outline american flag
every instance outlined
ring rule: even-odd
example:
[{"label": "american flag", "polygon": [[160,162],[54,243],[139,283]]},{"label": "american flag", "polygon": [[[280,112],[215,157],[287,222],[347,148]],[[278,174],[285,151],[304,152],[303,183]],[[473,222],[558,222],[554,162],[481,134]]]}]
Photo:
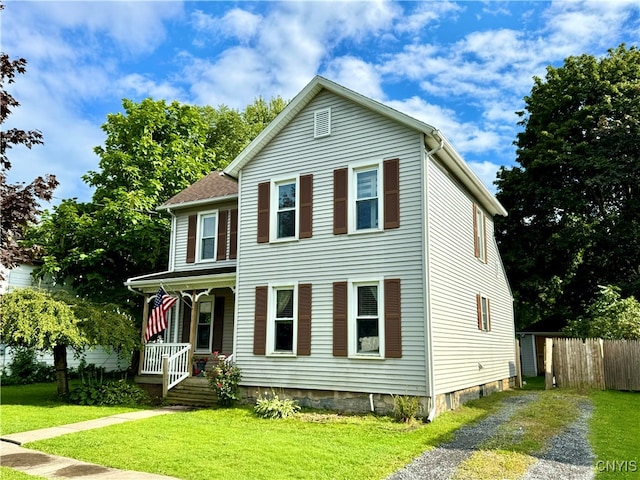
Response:
[{"label": "american flag", "polygon": [[150,315],[145,334],[145,342],[158,333],[167,328],[167,311],[173,306],[178,298],[169,296],[161,286],[156,295],[154,305]]}]

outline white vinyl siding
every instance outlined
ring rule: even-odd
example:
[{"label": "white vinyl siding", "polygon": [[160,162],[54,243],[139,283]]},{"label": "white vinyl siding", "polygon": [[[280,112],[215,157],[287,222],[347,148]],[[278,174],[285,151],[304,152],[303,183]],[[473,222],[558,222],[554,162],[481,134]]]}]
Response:
[{"label": "white vinyl siding", "polygon": [[[510,377],[515,375],[515,337],[511,294],[499,258],[493,232],[493,222],[491,218],[486,218],[487,263],[479,262],[474,256],[474,232],[473,200],[445,170],[431,160],[428,165],[429,249],[434,368],[436,393],[445,393]],[[491,330],[488,334],[478,329],[477,300],[478,291],[490,299]]]},{"label": "white vinyl siding", "polygon": [[[426,391],[424,286],[423,277],[421,177],[422,136],[423,135],[323,90],[242,170],[240,178],[240,210],[242,215],[239,234],[240,266],[238,273],[236,359],[243,372],[242,385],[362,392],[424,395]],[[372,278],[399,278],[402,283],[402,358],[361,360],[353,358],[333,356],[333,283]],[[335,169],[380,162],[390,158],[400,158],[400,227],[370,235],[333,235],[333,173]],[[311,355],[277,358],[253,355],[255,287],[272,283],[286,284],[291,281],[313,285]],[[290,175],[313,174],[313,237],[302,242],[257,243],[257,184]],[[313,138],[313,111],[331,107],[331,135],[320,142]]]}]

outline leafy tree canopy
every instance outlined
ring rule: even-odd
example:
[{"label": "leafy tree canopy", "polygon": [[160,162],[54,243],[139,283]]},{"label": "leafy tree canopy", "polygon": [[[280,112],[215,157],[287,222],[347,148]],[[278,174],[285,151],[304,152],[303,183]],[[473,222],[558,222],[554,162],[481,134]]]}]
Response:
[{"label": "leafy tree canopy", "polygon": [[623,339],[640,339],[640,302],[633,297],[622,298],[618,287],[612,286],[599,286],[600,291],[594,302],[587,307],[585,315],[570,322],[565,331],[577,337],[588,338]]},{"label": "leafy tree canopy", "polygon": [[516,138],[518,167],[500,169],[497,181],[497,196],[509,212],[509,217],[497,220],[496,233],[516,299],[517,322],[521,327],[543,318],[575,319],[584,313],[601,284],[619,285],[623,294],[639,296],[640,287],[640,49],[621,45],[600,59],[585,55],[567,58],[561,68],[548,67],[545,79],[535,78],[531,94],[525,98],[525,110],[519,113],[523,130]]},{"label": "leafy tree canopy", "polygon": [[50,274],[59,281],[68,281],[77,292],[96,301],[107,299],[121,305],[129,305],[134,312],[133,297],[122,284],[127,278],[165,269],[167,264],[170,224],[168,217],[155,211],[156,207],[213,170],[224,168],[287,104],[279,97],[267,102],[260,98],[242,112],[222,106],[218,109],[157,101],[148,98],[139,103],[123,100],[124,113],[109,114],[103,128],[107,136],[104,146],[94,148],[100,158],[99,170],[88,172],[82,179],[96,189],[91,202],[83,203],[70,198],[43,215],[41,225],[30,233],[30,239],[44,244],[46,251],[42,272]]}]

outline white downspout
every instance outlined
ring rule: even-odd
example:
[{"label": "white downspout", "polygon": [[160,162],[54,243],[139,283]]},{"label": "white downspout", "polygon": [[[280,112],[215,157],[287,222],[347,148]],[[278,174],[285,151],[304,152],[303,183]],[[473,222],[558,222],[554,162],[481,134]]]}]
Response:
[{"label": "white downspout", "polygon": [[[424,180],[423,197],[424,213],[423,236],[423,265],[426,291],[424,297],[424,305],[426,316],[426,333],[425,338],[426,344],[425,367],[428,372],[428,385],[427,394],[431,400],[431,407],[427,417],[427,421],[431,422],[435,416],[436,410],[435,379],[433,353],[433,334],[431,314],[431,285],[429,252],[430,246],[429,197],[428,191],[429,187],[429,161],[432,155],[441,150],[444,146],[444,140],[441,136],[439,145],[431,150],[425,151],[423,166],[423,176]],[[435,130],[432,134],[435,139],[440,131]],[[424,143],[426,148],[426,136],[424,136]]]}]

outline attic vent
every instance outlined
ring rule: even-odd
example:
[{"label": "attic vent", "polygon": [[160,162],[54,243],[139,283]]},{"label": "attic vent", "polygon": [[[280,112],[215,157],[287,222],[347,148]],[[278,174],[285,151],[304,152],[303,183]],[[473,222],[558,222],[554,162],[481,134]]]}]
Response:
[{"label": "attic vent", "polygon": [[314,111],[314,138],[318,138],[330,135],[331,133],[331,111],[330,107],[325,109]]}]

